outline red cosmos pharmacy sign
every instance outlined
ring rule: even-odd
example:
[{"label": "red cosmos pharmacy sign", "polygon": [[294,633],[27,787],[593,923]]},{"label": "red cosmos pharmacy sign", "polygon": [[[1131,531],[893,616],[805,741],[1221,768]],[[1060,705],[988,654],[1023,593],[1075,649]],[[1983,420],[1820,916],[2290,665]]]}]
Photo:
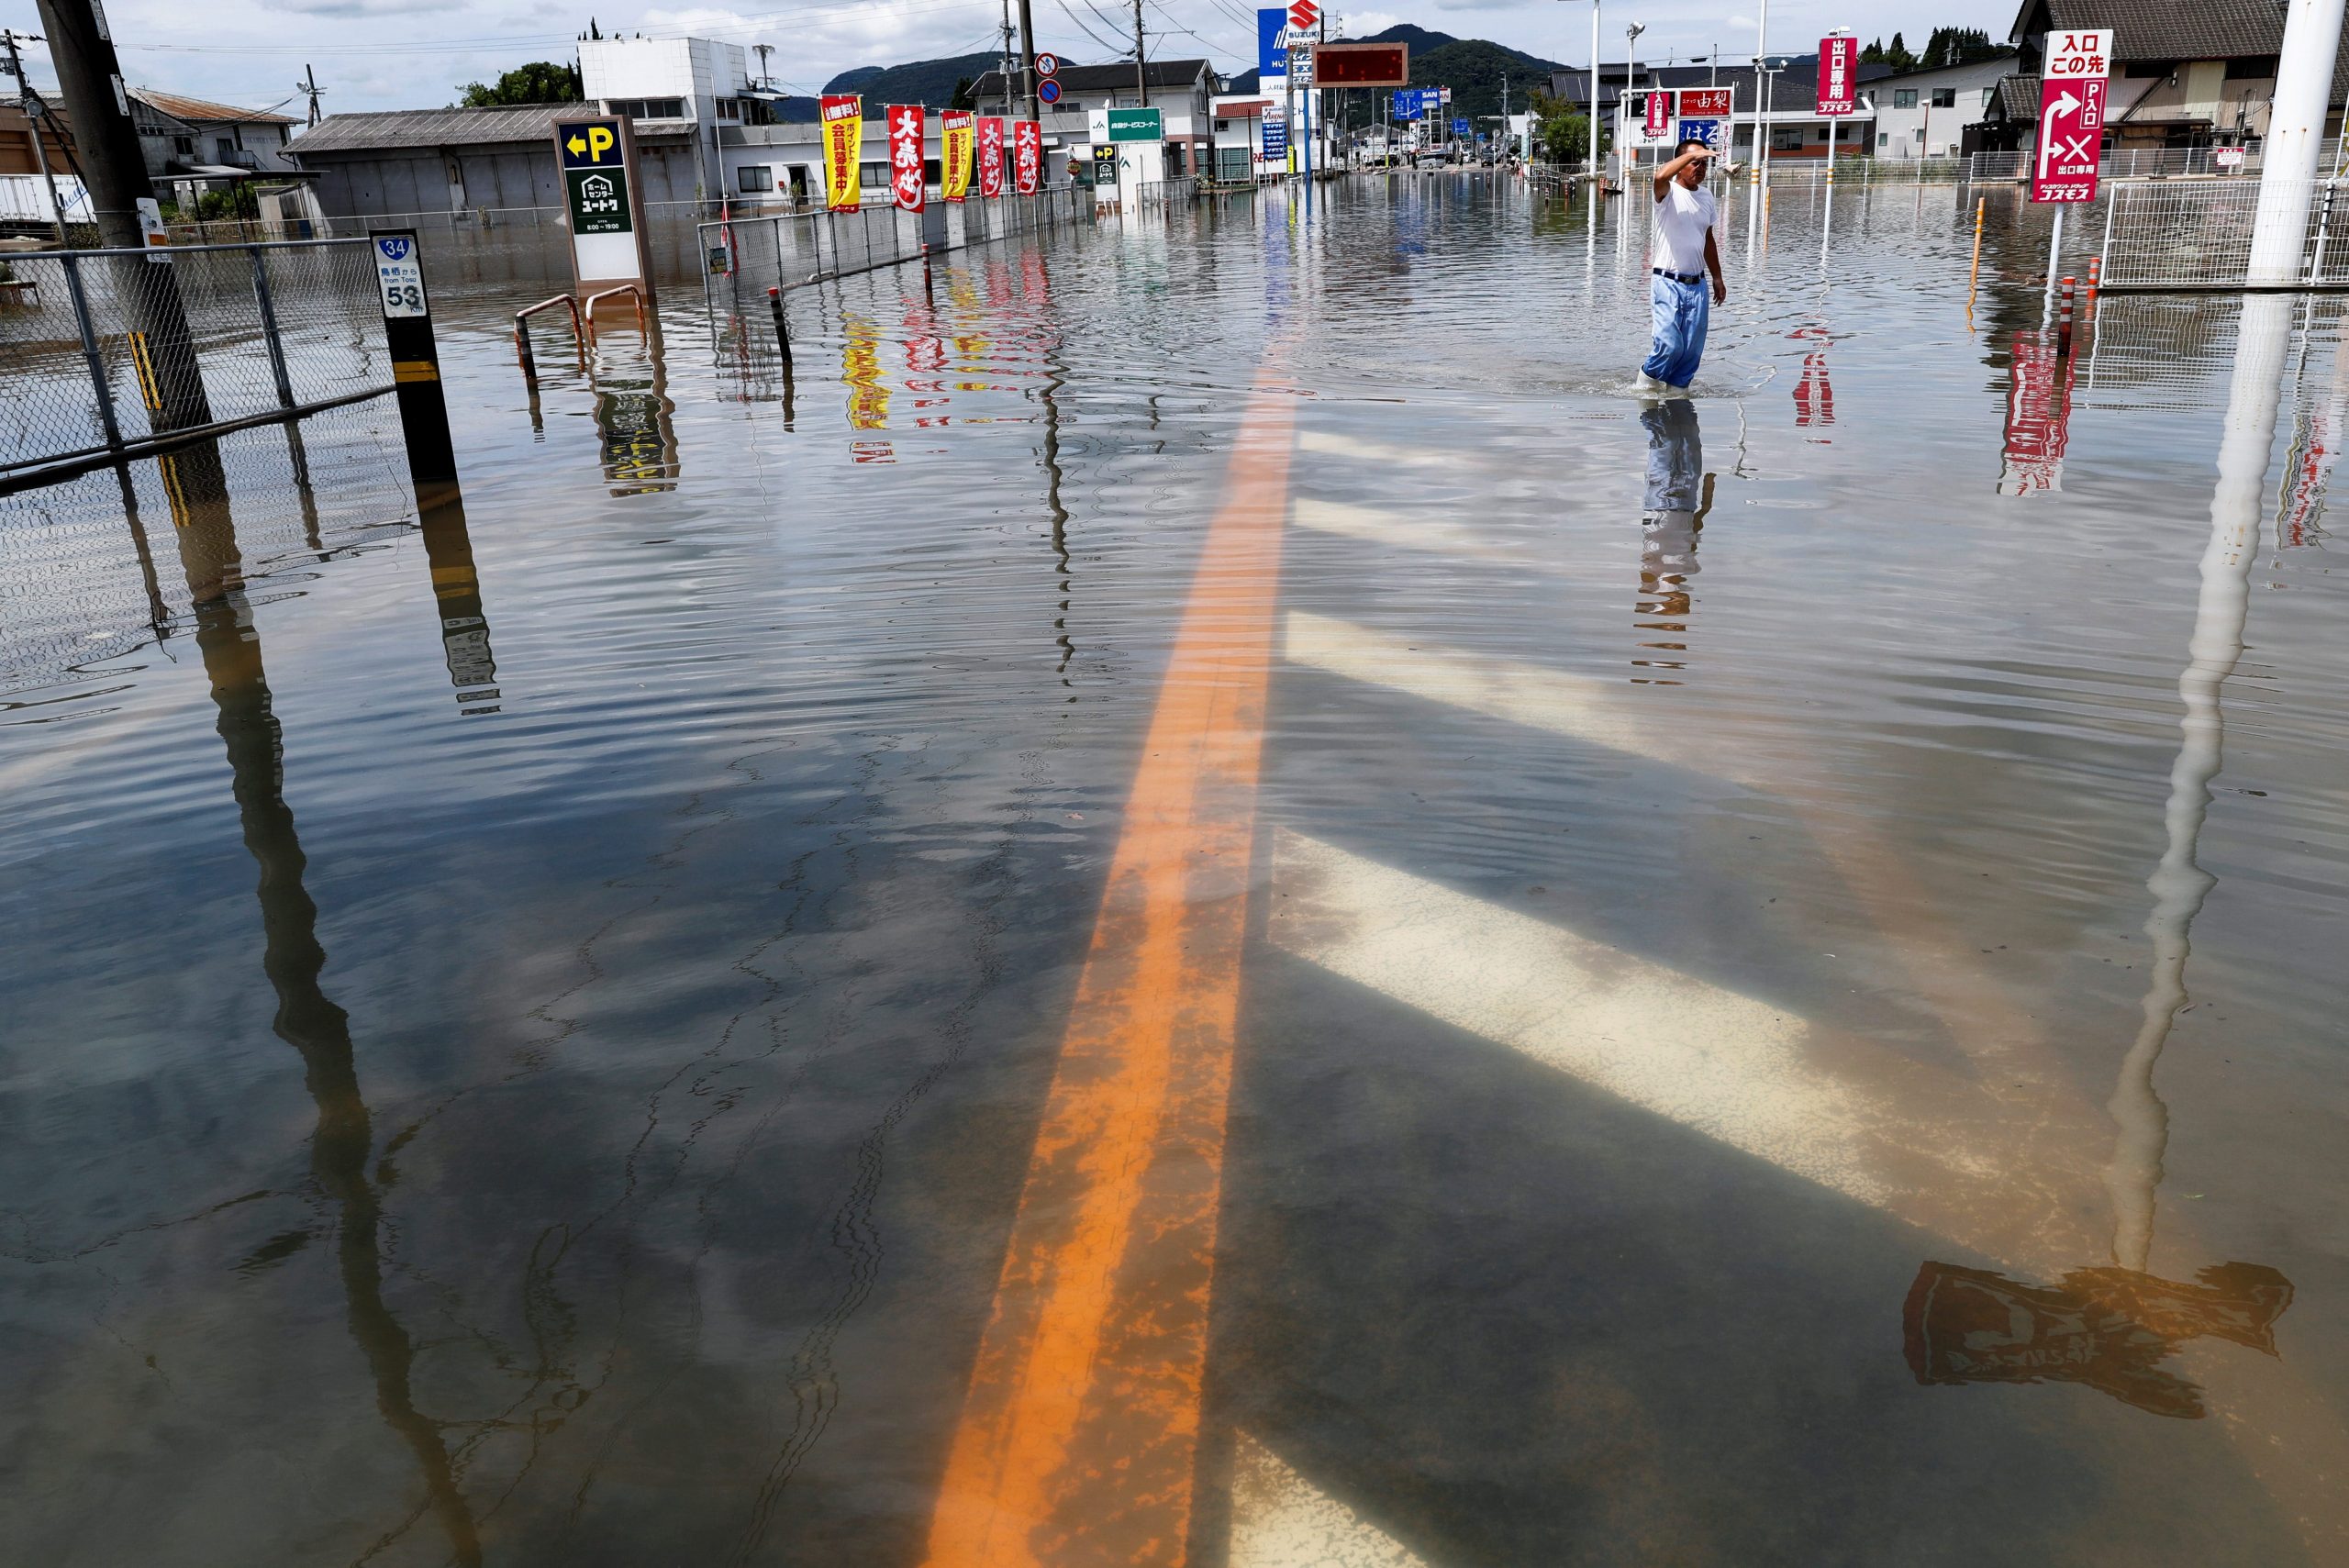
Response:
[{"label": "red cosmos pharmacy sign", "polygon": [[2032,200],[2036,203],[2087,203],[2096,198],[2112,39],[2110,29],[2054,29],[2045,34],[2042,102],[2033,152]]},{"label": "red cosmos pharmacy sign", "polygon": [[1855,37],[1831,37],[1820,39],[1819,53],[1817,112],[1821,117],[1849,117],[1856,107],[1856,71],[1859,47]]}]

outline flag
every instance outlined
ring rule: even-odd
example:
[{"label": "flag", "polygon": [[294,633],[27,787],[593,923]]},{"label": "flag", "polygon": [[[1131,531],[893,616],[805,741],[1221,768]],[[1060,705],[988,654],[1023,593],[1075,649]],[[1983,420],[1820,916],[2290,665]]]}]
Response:
[{"label": "flag", "polygon": [[922,212],[927,198],[923,154],[924,106],[889,106],[885,112],[893,202],[898,209],[913,212]]},{"label": "flag", "polygon": [[941,186],[943,198],[950,203],[960,203],[965,200],[969,187],[974,144],[974,115],[969,111],[949,111],[941,114]]},{"label": "flag", "polygon": [[980,193],[983,198],[996,198],[1003,195],[1004,120],[998,117],[985,117],[976,121],[976,144]]},{"label": "flag", "polygon": [[819,100],[824,144],[827,206],[832,210],[855,209],[862,202],[861,185],[863,128],[861,95],[826,95]]},{"label": "flag", "polygon": [[1020,120],[1014,124],[1014,173],[1016,193],[1022,195],[1034,195],[1039,188],[1041,166],[1041,128],[1035,121]]}]

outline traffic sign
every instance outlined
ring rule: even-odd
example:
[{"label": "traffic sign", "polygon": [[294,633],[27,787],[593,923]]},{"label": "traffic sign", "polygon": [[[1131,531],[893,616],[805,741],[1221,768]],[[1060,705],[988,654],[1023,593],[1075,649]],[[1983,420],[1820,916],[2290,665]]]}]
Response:
[{"label": "traffic sign", "polygon": [[1156,141],[1163,139],[1162,110],[1155,106],[1143,107],[1112,107],[1107,110],[1105,128],[1107,139],[1110,141]]},{"label": "traffic sign", "polygon": [[1471,132],[1471,121],[1464,117],[1455,117],[1451,122],[1453,133],[1455,137],[1465,136]]},{"label": "traffic sign", "polygon": [[1856,39],[1843,35],[1821,39],[1820,46],[1817,111],[1820,117],[1849,117],[1856,107],[1856,71],[1859,47]]},{"label": "traffic sign", "polygon": [[1046,76],[1038,85],[1037,92],[1040,101],[1046,105],[1053,105],[1058,103],[1063,95],[1061,85],[1054,80]]},{"label": "traffic sign", "polygon": [[557,127],[557,139],[564,169],[610,167],[623,161],[617,119],[562,123]]},{"label": "traffic sign", "polygon": [[2045,39],[2045,66],[2033,163],[2032,200],[2036,203],[2087,203],[2096,198],[2110,57],[2110,29],[2050,30]]},{"label": "traffic sign", "polygon": [[1677,141],[1685,141],[1691,139],[1701,139],[1717,153],[1723,150],[1723,119],[1711,117],[1683,117],[1678,123]]},{"label": "traffic sign", "polygon": [[1050,52],[1039,52],[1035,58],[1035,71],[1041,78],[1049,79],[1056,75],[1060,63],[1057,55]]},{"label": "traffic sign", "polygon": [[1288,17],[1291,27],[1299,31],[1308,31],[1316,26],[1319,18],[1319,10],[1314,0],[1293,0],[1288,8]]}]

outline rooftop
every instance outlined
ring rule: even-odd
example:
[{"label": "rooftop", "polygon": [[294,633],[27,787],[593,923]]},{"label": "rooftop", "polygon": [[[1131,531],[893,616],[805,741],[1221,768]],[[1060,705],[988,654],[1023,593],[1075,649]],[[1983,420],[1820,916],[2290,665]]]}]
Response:
[{"label": "rooftop", "polygon": [[146,87],[129,88],[130,95],[169,116],[187,122],[202,122],[290,125],[302,123],[295,117],[266,110],[253,110]]},{"label": "rooftop", "polygon": [[[1136,84],[1136,73],[1131,62],[1099,65],[1063,65],[1054,77],[1064,93],[1099,93],[1132,89]],[[1147,67],[1146,83],[1152,89],[1182,90],[1191,88],[1210,67],[1204,58],[1152,61]],[[1000,70],[985,72],[973,86],[974,99],[1004,95],[1004,78]]]},{"label": "rooftop", "polygon": [[[302,155],[337,151],[551,141],[556,122],[569,118],[599,117],[594,105],[573,104],[341,113],[331,116],[295,140],[294,147]],[[641,140],[679,134],[669,129],[654,133],[640,123],[637,133]]]}]

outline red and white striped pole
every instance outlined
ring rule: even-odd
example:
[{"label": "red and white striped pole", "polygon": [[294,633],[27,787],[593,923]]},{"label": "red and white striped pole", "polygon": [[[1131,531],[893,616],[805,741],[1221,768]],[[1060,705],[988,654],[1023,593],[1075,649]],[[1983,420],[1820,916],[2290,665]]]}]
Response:
[{"label": "red and white striped pole", "polygon": [[2075,277],[2065,276],[2061,281],[2061,293],[2058,323],[2057,352],[2059,357],[2070,354],[2073,330],[2076,286]]}]

